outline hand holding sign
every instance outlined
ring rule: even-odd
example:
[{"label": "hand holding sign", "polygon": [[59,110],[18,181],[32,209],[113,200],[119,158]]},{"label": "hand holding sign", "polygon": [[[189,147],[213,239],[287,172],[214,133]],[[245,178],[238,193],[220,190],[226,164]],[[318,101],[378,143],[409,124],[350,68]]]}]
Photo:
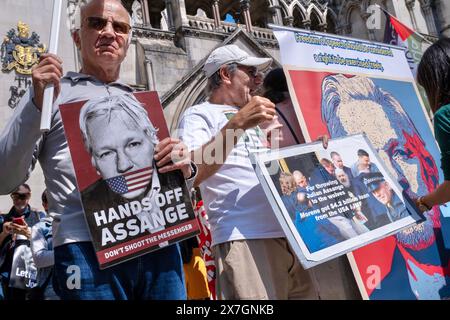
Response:
[{"label": "hand holding sign", "polygon": [[[61,59],[55,55],[47,53],[41,56],[39,64],[33,68],[32,74],[32,78],[34,93],[33,101],[37,108],[42,111],[43,106],[44,102],[44,94],[48,87],[54,88],[54,97],[56,98],[60,91],[60,79],[62,76],[63,72]],[[51,109],[51,103],[50,106]]]}]

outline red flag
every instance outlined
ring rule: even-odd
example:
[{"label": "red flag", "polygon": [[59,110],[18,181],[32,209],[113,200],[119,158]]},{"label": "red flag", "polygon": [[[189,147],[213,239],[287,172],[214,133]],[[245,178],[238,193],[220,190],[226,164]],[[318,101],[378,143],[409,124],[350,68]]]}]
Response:
[{"label": "red flag", "polygon": [[415,33],[415,32],[391,15],[390,14],[390,19],[391,23],[402,40],[403,41],[404,41],[410,36]]}]

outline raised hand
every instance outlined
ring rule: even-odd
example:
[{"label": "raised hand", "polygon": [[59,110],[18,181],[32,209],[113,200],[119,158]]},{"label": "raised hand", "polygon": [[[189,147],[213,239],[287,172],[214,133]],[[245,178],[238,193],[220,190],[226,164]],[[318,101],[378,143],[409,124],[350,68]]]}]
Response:
[{"label": "raised hand", "polygon": [[34,96],[33,101],[36,106],[39,110],[42,110],[43,98],[45,87],[49,84],[53,84],[55,89],[54,96],[55,100],[59,94],[60,90],[60,80],[63,74],[62,61],[59,57],[53,54],[48,53],[41,55],[39,64],[33,67],[32,74],[32,80],[34,92]]}]

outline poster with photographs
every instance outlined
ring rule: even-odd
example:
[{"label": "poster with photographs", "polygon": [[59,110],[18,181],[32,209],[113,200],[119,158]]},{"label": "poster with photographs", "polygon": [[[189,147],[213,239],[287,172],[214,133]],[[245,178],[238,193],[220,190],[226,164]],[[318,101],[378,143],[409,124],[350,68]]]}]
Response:
[{"label": "poster with photographs", "polygon": [[199,229],[192,207],[190,195],[181,172],[159,173],[154,158],[155,146],[169,134],[157,93],[153,92],[134,93],[96,98],[86,101],[61,105],[60,110],[78,184],[86,220],[101,270],[114,265],[199,234]]},{"label": "poster with photographs", "polygon": [[374,241],[395,233],[404,228],[416,223],[422,219],[411,204],[411,200],[403,193],[399,184],[391,177],[366,137],[361,134],[329,141],[329,148],[324,149],[321,142],[274,150],[266,154],[256,155],[257,173],[281,225],[291,245],[305,268],[309,268],[344,254]]}]

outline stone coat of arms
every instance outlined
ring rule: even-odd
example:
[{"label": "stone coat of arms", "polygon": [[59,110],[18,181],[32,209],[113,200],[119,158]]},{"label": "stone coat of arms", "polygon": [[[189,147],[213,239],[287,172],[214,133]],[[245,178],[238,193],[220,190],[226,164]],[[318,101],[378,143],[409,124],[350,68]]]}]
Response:
[{"label": "stone coat of arms", "polygon": [[32,66],[37,63],[38,63],[40,55],[46,51],[46,46],[40,43],[40,39],[36,32],[32,32],[31,36],[29,36],[29,25],[19,21],[17,25],[18,34],[14,28],[10,30],[5,37],[1,46],[1,52],[2,70],[8,72],[15,68],[17,73],[25,75],[30,75]]}]

